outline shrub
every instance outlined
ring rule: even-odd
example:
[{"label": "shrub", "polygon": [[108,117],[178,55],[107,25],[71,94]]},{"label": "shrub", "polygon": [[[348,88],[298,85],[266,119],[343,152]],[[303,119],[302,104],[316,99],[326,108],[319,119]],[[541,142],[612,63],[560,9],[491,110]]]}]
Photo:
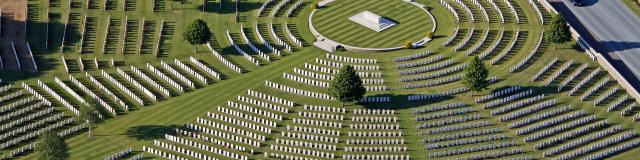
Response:
[{"label": "shrub", "polygon": [[404,47],[406,49],[412,49],[413,47],[412,43],[410,41],[406,41],[408,42],[405,42]]}]

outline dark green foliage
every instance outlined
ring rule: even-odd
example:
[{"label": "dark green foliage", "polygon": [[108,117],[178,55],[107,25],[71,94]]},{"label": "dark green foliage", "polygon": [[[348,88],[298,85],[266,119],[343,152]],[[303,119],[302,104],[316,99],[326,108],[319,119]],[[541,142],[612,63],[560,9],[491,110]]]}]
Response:
[{"label": "dark green foliage", "polygon": [[489,72],[484,63],[476,57],[474,57],[470,62],[466,68],[464,70],[464,75],[463,82],[470,90],[475,92],[479,92],[488,88],[489,83],[490,84],[488,80]]},{"label": "dark green foliage", "polygon": [[554,16],[551,22],[551,24],[549,24],[545,30],[545,33],[544,37],[546,41],[553,43],[563,43],[567,42],[571,40],[571,34],[570,29],[563,15],[561,14],[557,14],[559,15]]},{"label": "dark green foliage", "polygon": [[40,135],[36,146],[36,149],[38,160],[63,160],[68,159],[68,147],[63,138],[57,135],[56,132],[52,131],[46,131]]},{"label": "dark green foliage", "polygon": [[207,43],[211,38],[212,34],[209,28],[206,23],[206,22],[201,19],[197,19],[195,20],[189,24],[188,24],[183,33],[184,39],[193,45],[199,45]]},{"label": "dark green foliage", "polygon": [[363,97],[366,92],[366,90],[363,85],[363,82],[357,74],[354,68],[350,65],[346,65],[340,69],[338,74],[335,78],[330,84],[329,95],[335,98],[340,101],[343,105],[347,102],[354,102],[359,100]]}]

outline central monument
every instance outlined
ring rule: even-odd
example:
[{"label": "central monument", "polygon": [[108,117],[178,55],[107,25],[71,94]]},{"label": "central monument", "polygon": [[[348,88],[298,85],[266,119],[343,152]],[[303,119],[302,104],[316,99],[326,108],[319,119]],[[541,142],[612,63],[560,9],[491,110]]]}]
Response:
[{"label": "central monument", "polygon": [[380,16],[372,12],[368,11],[364,11],[362,12],[357,14],[349,18],[349,20],[353,21],[377,32],[380,32],[393,26],[397,24],[396,23],[386,18]]}]

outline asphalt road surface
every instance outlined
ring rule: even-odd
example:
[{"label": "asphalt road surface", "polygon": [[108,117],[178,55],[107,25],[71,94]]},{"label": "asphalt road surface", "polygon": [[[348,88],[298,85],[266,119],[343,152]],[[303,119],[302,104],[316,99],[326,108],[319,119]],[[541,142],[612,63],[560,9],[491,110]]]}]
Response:
[{"label": "asphalt road surface", "polygon": [[640,18],[624,4],[623,0],[584,0],[584,6],[573,6],[569,0],[552,0],[551,4],[566,17],[568,21],[598,52],[602,53],[627,80],[638,90],[640,86]]}]

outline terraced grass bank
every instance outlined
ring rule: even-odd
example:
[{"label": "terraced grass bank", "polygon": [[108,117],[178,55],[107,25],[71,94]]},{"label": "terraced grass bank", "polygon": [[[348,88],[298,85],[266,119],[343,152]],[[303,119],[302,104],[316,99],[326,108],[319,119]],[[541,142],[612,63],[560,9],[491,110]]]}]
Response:
[{"label": "terraced grass bank", "polygon": [[[117,0],[95,1],[65,0],[28,0],[28,41],[32,48],[40,71],[34,74],[2,69],[0,76],[4,81],[0,86],[0,154],[11,159],[36,159],[31,147],[40,131],[51,130],[65,134],[71,159],[99,159],[123,153],[122,160],[142,156],[146,159],[265,159],[591,159],[627,159],[639,153],[637,132],[638,106],[609,74],[574,46],[575,42],[559,45],[547,43],[542,38],[542,31],[551,17],[536,0],[480,1],[467,0],[415,1],[428,7],[438,24],[433,40],[420,48],[370,54],[344,52],[328,53],[311,45],[315,41],[307,26],[313,0],[229,1],[186,0],[182,2],[165,0]],[[399,0],[369,1],[333,1],[316,13],[314,25],[325,34],[344,38],[344,43],[351,42],[373,47],[399,46],[407,40],[422,39],[434,23],[419,8]],[[326,97],[328,85],[341,65],[354,65],[368,90],[365,100],[342,107],[339,102]],[[478,56],[489,66],[492,83],[488,91],[472,94],[461,82],[462,70],[473,56]],[[365,9],[400,22],[388,31],[376,33],[346,19]],[[184,42],[182,36],[184,26],[196,18],[203,18],[215,34],[207,45],[194,46]],[[87,138],[87,129],[73,111],[89,100],[104,101],[97,106],[106,120],[92,131],[95,137]]]}]

